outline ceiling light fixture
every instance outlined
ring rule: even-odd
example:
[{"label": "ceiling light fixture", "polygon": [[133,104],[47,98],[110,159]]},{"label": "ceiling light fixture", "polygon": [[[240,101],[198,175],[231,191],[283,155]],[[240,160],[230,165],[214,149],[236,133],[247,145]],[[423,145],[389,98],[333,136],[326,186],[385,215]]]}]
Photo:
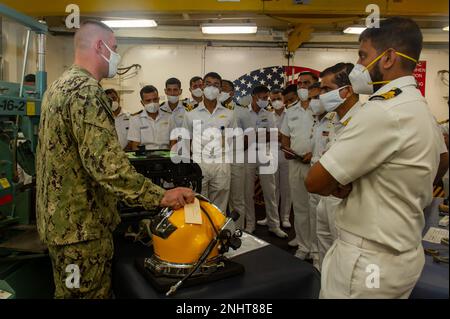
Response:
[{"label": "ceiling light fixture", "polygon": [[148,20],[142,19],[144,20],[107,20],[101,21],[111,28],[137,28],[156,27],[157,23],[153,20]]},{"label": "ceiling light fixture", "polygon": [[202,29],[202,33],[207,34],[254,34],[257,32],[257,28],[256,24],[202,24],[201,27]]},{"label": "ceiling light fixture", "polygon": [[357,26],[350,26],[352,27],[347,27],[343,32],[343,33],[348,34],[361,34],[366,28],[367,27]]}]

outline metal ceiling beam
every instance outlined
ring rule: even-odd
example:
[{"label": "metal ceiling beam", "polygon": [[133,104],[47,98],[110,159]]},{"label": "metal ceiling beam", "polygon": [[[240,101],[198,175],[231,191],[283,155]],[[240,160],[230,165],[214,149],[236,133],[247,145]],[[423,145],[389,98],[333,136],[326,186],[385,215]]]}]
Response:
[{"label": "metal ceiling beam", "polygon": [[314,30],[311,25],[305,24],[298,24],[290,34],[289,33],[288,40],[288,48],[289,52],[294,52],[300,47],[302,43],[309,41],[311,37],[311,35]]},{"label": "metal ceiling beam", "polygon": [[[162,26],[157,28],[141,29],[122,29],[114,31],[116,36],[121,42],[125,39],[132,41],[139,38],[139,41],[153,41],[158,39],[173,40],[182,39],[205,42],[214,41],[224,41],[259,42],[271,42],[280,43],[288,41],[288,35],[283,32],[274,33],[267,30],[261,30],[255,35],[242,35],[238,38],[232,35],[206,35],[201,33],[198,27],[180,26]],[[341,32],[331,31],[319,32],[315,29],[307,43],[353,43],[358,46],[358,39],[359,35],[351,34],[344,34]],[[437,43],[448,45],[448,34],[439,29],[423,30],[423,36],[424,44]],[[73,36],[73,30],[69,30],[64,27],[57,27],[50,30],[52,34],[60,36]]]},{"label": "metal ceiling beam", "polygon": [[[263,14],[302,14],[351,15],[366,15],[365,8],[368,2],[357,0],[313,0],[307,5],[295,5],[292,0],[242,0],[238,2],[219,2],[215,0],[190,1],[182,0],[129,0],[125,1],[119,0],[78,0],[74,3],[79,5],[82,15],[93,15],[97,14],[119,16],[173,13],[210,13],[243,12]],[[449,2],[445,0],[424,1],[420,0],[371,0],[370,3],[379,5],[382,16],[394,15],[413,16],[448,16]],[[74,2],[72,0],[50,1],[8,0],[2,0],[2,3],[23,13],[37,17],[50,16],[64,16],[66,6]]]}]

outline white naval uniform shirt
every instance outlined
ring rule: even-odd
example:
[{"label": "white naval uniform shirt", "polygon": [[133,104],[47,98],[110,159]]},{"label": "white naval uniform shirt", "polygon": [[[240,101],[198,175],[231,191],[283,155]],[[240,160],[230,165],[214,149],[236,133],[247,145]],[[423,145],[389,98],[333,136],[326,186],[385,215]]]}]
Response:
[{"label": "white naval uniform shirt", "polygon": [[314,120],[312,112],[309,107],[305,110],[300,104],[300,101],[298,103],[286,110],[286,114],[282,124],[281,133],[286,136],[290,138],[291,145],[291,149],[297,154],[301,156],[312,151],[312,131]]},{"label": "white naval uniform shirt", "polygon": [[184,115],[186,111],[182,101],[180,100],[178,103],[177,107],[172,111],[167,100],[160,108],[160,110],[169,114],[172,116],[173,124],[174,122],[174,127],[171,127],[170,129],[182,127],[183,123]]},{"label": "white naval uniform shirt", "polygon": [[242,128],[245,132],[246,129],[254,129],[263,128],[265,129],[276,128],[275,118],[273,113],[265,109],[260,109],[258,113],[255,112],[250,105],[246,108],[242,107],[237,108],[238,110],[236,115],[237,119],[238,127]]},{"label": "white naval uniform shirt", "polygon": [[[265,109],[260,109],[257,114],[252,108],[250,104],[247,108],[242,107],[238,107],[238,110],[236,114],[237,126],[241,128],[245,133],[253,129],[255,133],[254,138],[254,143],[256,140],[258,129],[264,129],[268,132],[272,128],[276,128],[275,118],[273,113]],[[270,141],[266,140],[267,151],[267,155],[271,154],[270,153],[269,144]],[[248,149],[252,148],[249,144]]]},{"label": "white naval uniform shirt", "polygon": [[170,115],[165,112],[159,111],[155,120],[149,116],[145,110],[130,119],[130,126],[128,134],[128,140],[131,141],[138,142],[142,145],[145,145],[146,150],[163,149],[169,149],[169,125]]},{"label": "white naval uniform shirt", "polygon": [[[230,164],[239,165],[244,165],[245,161],[245,147],[244,143],[243,138],[238,143],[237,139],[233,144],[233,154],[232,163]],[[236,123],[237,127],[239,127],[238,123],[238,119],[239,113],[240,112],[247,109],[247,107],[243,107],[239,105],[237,105],[233,100],[225,106],[222,104],[225,108],[232,110],[236,119]]]},{"label": "white naval uniform shirt", "polygon": [[128,143],[128,139],[127,139],[130,122],[130,114],[125,112],[122,112],[114,119],[115,123],[115,127],[120,145],[124,150]]},{"label": "white naval uniform shirt", "polygon": [[[338,113],[334,112],[332,113],[336,115],[334,115],[332,121],[333,127],[334,128],[330,130],[329,143],[326,145],[324,153],[330,149],[333,144],[337,141],[337,139],[344,129],[355,115],[361,108],[362,104],[359,101],[353,105],[347,112],[342,119],[339,119]],[[331,195],[322,199],[326,201],[330,201],[328,205],[326,205],[328,208],[335,207],[338,202],[342,201],[341,199]],[[323,155],[323,154],[314,162],[316,163]],[[313,157],[314,159],[314,154]]]},{"label": "white naval uniform shirt", "polygon": [[235,102],[232,99],[230,102],[226,104],[222,103],[222,106],[231,110],[235,110],[237,106]]},{"label": "white naval uniform shirt", "polygon": [[[286,109],[284,109],[282,113],[279,116],[274,110],[275,123],[279,133],[280,135],[283,122],[286,115]],[[281,142],[280,142],[278,154],[278,159],[279,163],[283,163],[288,161],[287,160],[284,155],[284,152],[281,151]]]},{"label": "white naval uniform shirt", "polygon": [[282,124],[285,117],[286,111],[286,109],[284,109],[282,113],[279,116],[274,110],[274,115],[276,127],[279,129],[277,130],[281,130]]},{"label": "white naval uniform shirt", "polygon": [[387,92],[394,88],[403,90],[398,96],[385,100],[374,100],[366,102],[343,130],[336,142],[320,159],[322,166],[342,185],[352,184],[353,188],[350,194],[338,207],[336,213],[336,224],[338,228],[384,245],[400,252],[416,249],[421,243],[424,224],[423,208],[431,203],[433,182],[437,172],[442,148],[443,138],[439,139],[440,135],[426,101],[416,87],[416,82],[414,76],[405,76],[392,81],[377,91],[374,95],[379,95]]},{"label": "white naval uniform shirt", "polygon": [[328,149],[334,144],[341,133],[351,120],[353,116],[355,116],[360,109],[361,111],[362,104],[358,101],[353,107],[349,109],[342,119],[339,119],[339,115],[338,117],[337,113],[333,120],[334,128],[331,133],[333,134],[330,138],[330,142],[326,149]]},{"label": "white naval uniform shirt", "polygon": [[189,98],[187,98],[182,101],[185,102],[189,105],[190,105],[194,106],[199,104],[200,103],[196,101],[198,100],[195,100],[192,96]]},{"label": "white naval uniform shirt", "polygon": [[311,167],[322,157],[322,155],[326,152],[327,148],[330,144],[330,140],[334,135],[334,119],[336,116],[336,112],[332,112],[325,114],[321,120],[316,120],[313,125],[312,151]]},{"label": "white naval uniform shirt", "polygon": [[[224,133],[222,129],[231,128],[236,128],[236,118],[234,112],[224,107],[218,102],[213,112],[210,113],[202,101],[195,109],[189,112],[185,112],[185,115],[183,123],[183,128],[187,129],[192,142],[192,137],[197,138],[201,138],[201,148],[193,147],[193,155],[194,159],[202,159],[202,152],[203,154],[203,158],[215,159],[224,155],[226,150],[231,151],[233,140],[231,139],[225,141],[222,137],[222,141],[228,144],[228,148],[222,147],[222,149],[210,141],[213,140],[212,136],[205,136],[204,131],[210,128],[215,128],[219,129],[223,138]],[[194,120],[201,122],[201,131],[198,132],[194,132]]]}]

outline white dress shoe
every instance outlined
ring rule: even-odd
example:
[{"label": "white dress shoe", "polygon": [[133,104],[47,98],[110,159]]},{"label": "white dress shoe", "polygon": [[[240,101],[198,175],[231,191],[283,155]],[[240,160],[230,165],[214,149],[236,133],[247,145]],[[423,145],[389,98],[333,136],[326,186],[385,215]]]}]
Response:
[{"label": "white dress shoe", "polygon": [[265,218],[265,219],[257,221],[257,224],[261,226],[267,226],[267,221],[268,223],[267,218]]},{"label": "white dress shoe", "polygon": [[298,245],[299,245],[297,240],[295,237],[294,239],[288,242],[288,246],[293,247],[298,247]]},{"label": "white dress shoe", "polygon": [[274,228],[270,228],[269,231],[270,232],[276,235],[277,237],[282,238],[288,238],[288,234],[286,233],[278,227]]},{"label": "white dress shoe", "polygon": [[291,228],[291,223],[288,221],[283,221],[282,223],[282,227],[285,228]]}]

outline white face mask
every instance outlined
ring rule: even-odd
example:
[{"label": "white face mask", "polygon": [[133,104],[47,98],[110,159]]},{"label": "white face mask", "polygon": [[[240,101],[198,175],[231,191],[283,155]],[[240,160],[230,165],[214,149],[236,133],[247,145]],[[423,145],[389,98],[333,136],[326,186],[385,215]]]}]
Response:
[{"label": "white face mask", "polygon": [[327,112],[331,112],[333,111],[345,102],[346,99],[341,98],[340,94],[340,90],[348,86],[344,86],[344,87],[339,88],[329,92],[322,94],[319,96],[320,102],[324,107]]},{"label": "white face mask", "polygon": [[119,64],[121,60],[121,56],[117,53],[111,50],[107,44],[103,41],[102,40],[103,43],[110,52],[110,57],[108,60],[102,53],[101,55],[104,60],[109,64],[108,76],[106,77],[111,78],[112,78],[116,75],[118,67]]},{"label": "white face mask", "polygon": [[198,88],[191,91],[191,92],[193,96],[198,98],[203,96],[203,90],[200,88]]},{"label": "white face mask", "polygon": [[276,110],[278,110],[282,109],[284,105],[283,101],[279,100],[275,100],[277,101],[274,101],[271,103],[273,108]]},{"label": "white face mask", "polygon": [[[388,83],[391,81],[383,81],[373,82],[369,71],[375,64],[378,61],[385,55],[388,50],[386,50],[369,63],[366,67],[360,64],[356,64],[352,70],[349,75],[349,79],[352,86],[353,90],[356,94],[366,94],[368,95],[373,94],[374,90],[373,84],[383,85]],[[395,54],[402,57],[410,60],[416,63],[419,61],[403,53],[395,51]]]},{"label": "white face mask", "polygon": [[251,95],[247,95],[242,97],[238,100],[239,105],[246,107],[250,105],[252,103],[252,99]]},{"label": "white face mask", "polygon": [[256,104],[262,109],[268,108],[267,107],[269,103],[267,100],[264,100],[258,99]]},{"label": "white face mask", "polygon": [[120,107],[118,102],[117,101],[113,101],[111,105],[111,110],[114,112],[118,110],[119,108]]},{"label": "white face mask", "polygon": [[302,88],[297,91],[299,97],[301,101],[307,101],[308,99],[308,89],[307,89]]},{"label": "white face mask", "polygon": [[172,96],[168,95],[167,98],[169,102],[169,103],[174,104],[179,102],[179,96]]},{"label": "white face mask", "polygon": [[223,103],[224,102],[230,98],[230,93],[226,92],[221,92],[218,99],[219,101],[219,102]]},{"label": "white face mask", "polygon": [[149,103],[144,106],[146,111],[150,113],[154,113],[158,112],[159,108],[159,104],[154,102],[150,103]]},{"label": "white face mask", "polygon": [[220,92],[219,88],[212,86],[207,86],[204,90],[204,96],[210,101],[216,100],[218,97],[220,93]]},{"label": "white face mask", "polygon": [[327,111],[325,109],[325,108],[322,103],[321,103],[319,99],[312,99],[310,102],[309,107],[310,107],[313,114],[317,116],[318,115],[320,115]]},{"label": "white face mask", "polygon": [[349,75],[349,79],[352,86],[353,90],[356,94],[366,94],[368,95],[373,94],[374,91],[371,77],[369,72],[367,68],[360,64],[356,64],[352,70]]}]

